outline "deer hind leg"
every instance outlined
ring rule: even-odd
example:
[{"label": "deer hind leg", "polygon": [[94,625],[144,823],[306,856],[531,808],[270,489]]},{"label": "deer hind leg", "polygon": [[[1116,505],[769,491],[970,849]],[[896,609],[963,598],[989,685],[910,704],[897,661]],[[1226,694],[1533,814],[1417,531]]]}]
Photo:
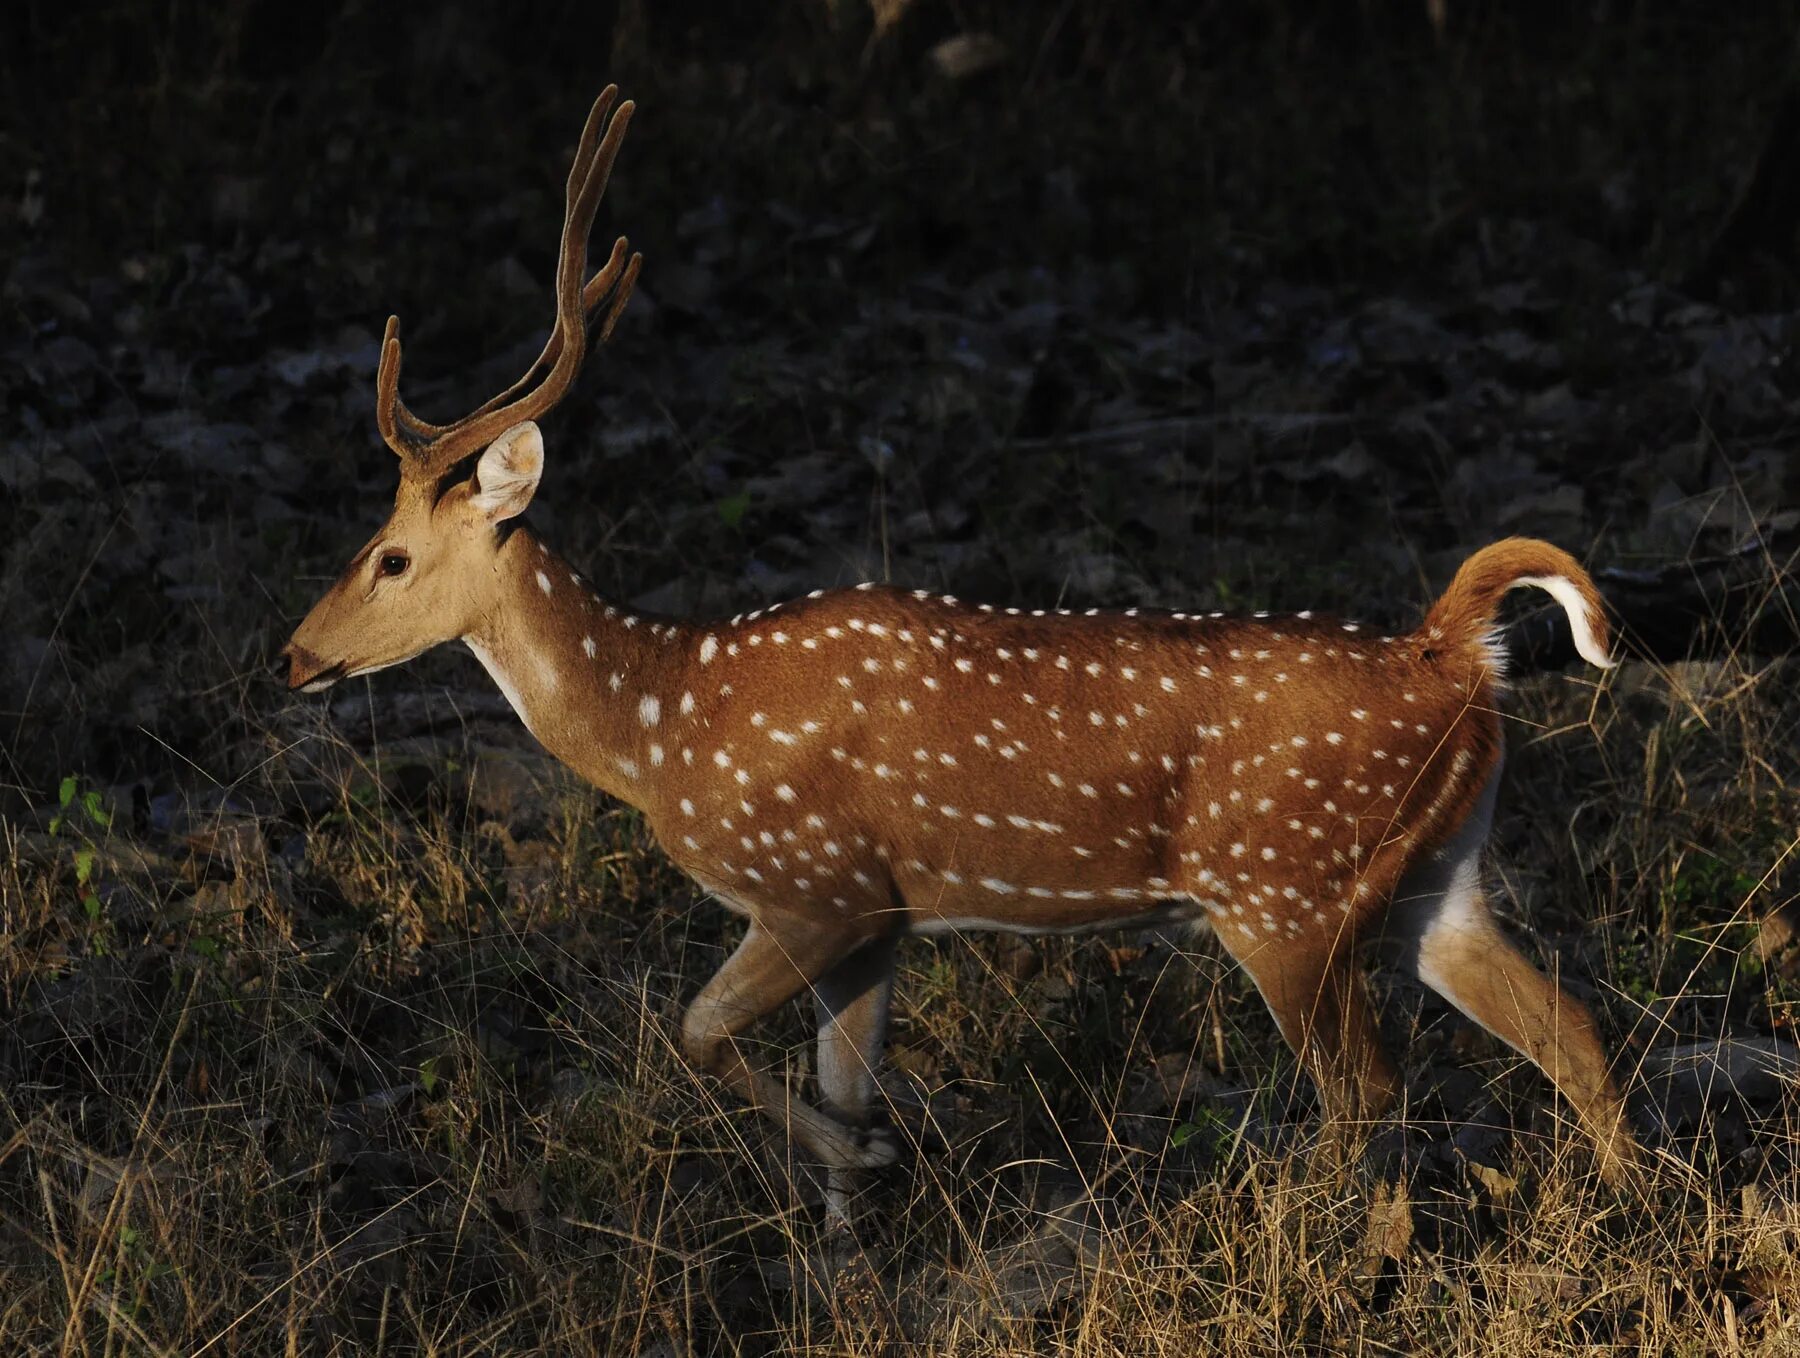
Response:
[{"label": "deer hind leg", "polygon": [[818,982],[859,950],[867,934],[809,924],[785,928],[761,918],[753,920],[741,944],[689,1006],[682,1024],[683,1051],[691,1066],[720,1078],[751,1105],[788,1129],[790,1136],[830,1170],[878,1168],[897,1159],[897,1146],[791,1097],[786,1087],[740,1052],[736,1039],[758,1020]]},{"label": "deer hind leg", "polygon": [[1627,1123],[1624,1107],[1610,1074],[1608,1059],[1589,1011],[1531,963],[1494,922],[1479,880],[1478,853],[1470,852],[1455,863],[1443,892],[1423,910],[1414,907],[1417,923],[1415,960],[1418,978],[1471,1019],[1535,1063],[1570,1102],[1598,1147],[1601,1174],[1610,1182],[1617,1183],[1643,1159]]},{"label": "deer hind leg", "polygon": [[[813,988],[818,1027],[817,1070],[825,1112],[846,1126],[863,1131],[872,1143],[886,1139],[885,1131],[871,1128],[871,1111],[877,1090],[876,1073],[884,1052],[893,982],[896,936],[889,935],[866,942],[819,977]],[[827,1206],[834,1216],[848,1221],[849,1205],[858,1187],[859,1172],[853,1168],[828,1168]]]},{"label": "deer hind leg", "polygon": [[1382,1044],[1367,993],[1348,946],[1272,939],[1234,953],[1256,984],[1283,1035],[1315,1083],[1327,1114],[1353,1121],[1377,1117],[1391,1107],[1399,1090],[1399,1080]]}]

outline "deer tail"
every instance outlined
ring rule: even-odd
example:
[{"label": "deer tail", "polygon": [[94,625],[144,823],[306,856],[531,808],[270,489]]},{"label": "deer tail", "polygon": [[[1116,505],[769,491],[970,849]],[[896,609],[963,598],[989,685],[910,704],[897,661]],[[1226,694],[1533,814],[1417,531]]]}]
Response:
[{"label": "deer tail", "polygon": [[[1463,562],[1449,586],[1432,606],[1420,631],[1425,647],[1451,653],[1479,646],[1497,659],[1497,631],[1494,616],[1501,598],[1514,587],[1528,585],[1546,590],[1567,612],[1576,649],[1585,660],[1601,668],[1611,668],[1610,635],[1602,598],[1585,570],[1566,552],[1546,542],[1527,538],[1507,538],[1477,551]],[[1504,665],[1492,664],[1498,674]]]}]

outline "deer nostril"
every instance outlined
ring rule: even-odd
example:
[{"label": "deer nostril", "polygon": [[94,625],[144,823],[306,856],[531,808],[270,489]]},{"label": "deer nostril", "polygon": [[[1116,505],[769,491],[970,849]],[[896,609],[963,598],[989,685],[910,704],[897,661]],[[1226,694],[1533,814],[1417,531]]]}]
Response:
[{"label": "deer nostril", "polygon": [[270,675],[285,686],[289,681],[291,666],[291,656],[289,648],[284,647],[268,664],[268,668]]}]

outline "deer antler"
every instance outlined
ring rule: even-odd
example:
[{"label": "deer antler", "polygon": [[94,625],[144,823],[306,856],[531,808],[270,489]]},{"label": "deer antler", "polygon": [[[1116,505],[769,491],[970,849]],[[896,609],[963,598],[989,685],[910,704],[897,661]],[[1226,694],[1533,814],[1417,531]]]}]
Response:
[{"label": "deer antler", "polygon": [[412,414],[397,394],[402,358],[398,316],[390,316],[384,334],[377,376],[377,424],[384,439],[398,455],[427,471],[439,472],[519,422],[537,418],[555,406],[568,391],[587,354],[590,316],[606,308],[598,339],[606,342],[631,295],[642,261],[622,235],[615,243],[606,264],[583,286],[589,238],[597,209],[636,105],[626,100],[608,122],[618,89],[610,84],[597,98],[587,118],[567,181],[565,215],[556,278],[557,322],[543,350],[519,380],[467,416],[448,425],[433,425]]}]

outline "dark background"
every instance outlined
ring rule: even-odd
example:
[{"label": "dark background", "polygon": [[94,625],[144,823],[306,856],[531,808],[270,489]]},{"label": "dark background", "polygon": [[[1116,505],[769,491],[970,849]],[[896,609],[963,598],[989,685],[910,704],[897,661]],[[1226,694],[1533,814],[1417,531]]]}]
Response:
[{"label": "dark background", "polygon": [[[248,705],[238,676],[278,638],[379,514],[391,475],[370,420],[374,338],[389,310],[406,320],[408,399],[429,418],[467,410],[520,369],[546,326],[565,157],[593,92],[613,78],[642,104],[595,235],[627,231],[648,263],[619,339],[553,425],[542,525],[617,591],[653,605],[721,607],[872,574],[1027,602],[1194,603],[1215,595],[1407,618],[1456,551],[1505,531],[1538,531],[1597,561],[1680,557],[1707,525],[1732,536],[1794,501],[1793,220],[1719,262],[1708,253],[1764,146],[1795,68],[1795,16],[1776,5],[1451,6],[1438,26],[1428,5],[892,5],[892,23],[846,0],[836,5],[12,5],[1,23],[0,239],[6,248],[4,598],[13,644],[0,676],[13,805],[77,766],[124,778],[171,767],[141,727],[180,745],[151,691],[169,686],[166,628],[204,627],[228,663],[176,685],[221,696],[186,708],[214,736]],[[945,41],[987,52],[972,74],[947,73]]]},{"label": "dark background", "polygon": [[[267,665],[300,616],[387,512],[396,473],[372,420],[377,338],[390,311],[406,322],[406,401],[428,419],[460,415],[514,378],[543,342],[566,162],[594,94],[611,79],[640,104],[594,235],[630,234],[645,272],[615,339],[546,427],[550,458],[532,522],[607,590],[645,609],[727,612],[870,577],[1008,604],[1326,610],[1407,627],[1468,551],[1507,532],[1548,536],[1593,566],[1666,571],[1800,528],[1798,14],[1787,5],[989,2],[725,4],[17,3],[0,11],[0,1188],[0,1347],[99,1341],[103,1323],[168,1351],[371,1351],[375,1341],[580,1352],[852,1347],[856,1311],[822,1310],[803,1266],[818,1199],[776,1135],[680,1067],[671,1023],[733,933],[667,866],[630,812],[559,777],[460,647],[315,699],[285,695]],[[875,1239],[922,1332],[940,1316],[1059,1317],[1042,1342],[1256,1346],[1279,1317],[1319,1350],[1470,1352],[1497,1334],[1722,1352],[1800,1272],[1795,1119],[1768,1102],[1703,1123],[1698,1092],[1669,1115],[1703,1180],[1635,1217],[1597,1202],[1542,1082],[1417,996],[1383,1010],[1414,1097],[1416,1202],[1362,1320],[1331,1282],[1361,1251],[1369,1180],[1320,1177],[1286,1152],[1313,1125],[1249,983],[1202,954],[1130,939],[908,944],[889,1089],[916,1154],[878,1188]],[[1800,1002],[1790,909],[1800,722],[1790,671],[1715,628],[1700,663],[1625,666],[1596,691],[1586,670],[1520,684],[1495,859],[1508,915],[1594,1007],[1637,1092],[1682,1044],[1778,1043]],[[1025,1237],[1045,1267],[996,1303],[953,1277]],[[1104,1229],[1111,1291],[1073,1288]],[[1397,1272],[1416,1217],[1432,1263]]]}]

